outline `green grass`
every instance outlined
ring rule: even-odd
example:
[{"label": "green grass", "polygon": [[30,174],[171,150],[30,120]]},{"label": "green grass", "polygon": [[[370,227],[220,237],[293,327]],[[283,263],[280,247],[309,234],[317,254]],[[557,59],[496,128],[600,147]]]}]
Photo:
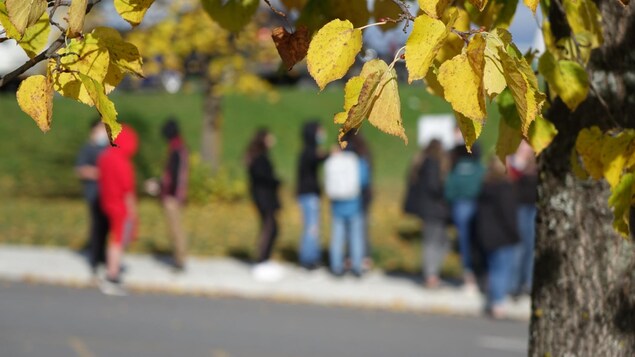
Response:
[{"label": "green grass", "polygon": [[[1,95],[0,100],[0,198],[0,243],[35,244],[78,247],[84,242],[86,230],[86,209],[79,198],[80,188],[72,169],[77,151],[85,139],[90,121],[95,115],[95,110],[65,98],[56,98],[52,130],[43,135],[33,122],[19,110],[13,95]],[[223,119],[222,166],[233,175],[244,177],[242,155],[250,137],[258,127],[267,126],[277,135],[278,143],[272,154],[275,165],[285,184],[282,191],[284,208],[281,214],[282,230],[275,254],[280,258],[293,261],[300,232],[300,217],[293,195],[296,159],[301,146],[299,129],[307,118],[319,118],[328,130],[329,145],[335,142],[337,128],[332,122],[332,115],[342,109],[343,89],[335,87],[320,93],[315,89],[279,89],[279,101],[273,102],[263,97],[227,96],[223,103]],[[403,119],[410,142],[406,147],[400,139],[381,133],[370,125],[364,125],[362,131],[369,141],[374,157],[374,178],[376,199],[372,208],[371,235],[374,256],[378,265],[388,270],[419,271],[421,244],[411,233],[416,230],[417,222],[402,215],[401,208],[404,181],[407,167],[416,150],[416,122],[421,113],[442,113],[450,111],[449,105],[440,99],[429,95],[420,85],[403,86],[401,93]],[[139,180],[159,174],[166,148],[159,135],[159,128],[168,115],[176,115],[180,120],[187,143],[195,152],[200,146],[203,97],[196,93],[165,94],[161,93],[130,93],[120,92],[112,95],[122,122],[129,123],[139,131],[142,139],[141,150],[136,160]],[[252,256],[258,225],[255,212],[248,201],[220,202],[188,207],[186,220],[192,253],[198,255],[219,255]],[[140,237],[131,247],[131,251],[144,252],[167,249],[169,245],[160,208],[154,201],[145,198],[141,205]],[[485,150],[491,146],[497,134],[498,112],[490,107],[491,116],[480,140]],[[447,259],[445,271],[450,275],[457,275],[460,268],[456,254]],[[328,206],[324,205],[324,227],[328,228]],[[322,241],[325,248],[329,232],[322,231]]]}]

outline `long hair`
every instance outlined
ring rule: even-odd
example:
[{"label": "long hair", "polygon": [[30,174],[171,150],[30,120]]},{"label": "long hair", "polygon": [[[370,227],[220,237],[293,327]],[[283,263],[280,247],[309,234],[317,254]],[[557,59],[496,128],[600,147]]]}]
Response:
[{"label": "long hair", "polygon": [[270,133],[267,128],[260,128],[254,135],[251,140],[249,144],[246,152],[244,157],[245,163],[247,166],[251,165],[256,158],[262,155],[267,153],[268,149],[266,142],[266,138]]},{"label": "long hair", "polygon": [[441,169],[441,176],[445,177],[449,170],[449,164],[448,156],[445,151],[440,140],[436,139],[432,139],[414,158],[409,177],[412,183],[418,179],[419,170],[426,160],[430,159],[438,161]]}]

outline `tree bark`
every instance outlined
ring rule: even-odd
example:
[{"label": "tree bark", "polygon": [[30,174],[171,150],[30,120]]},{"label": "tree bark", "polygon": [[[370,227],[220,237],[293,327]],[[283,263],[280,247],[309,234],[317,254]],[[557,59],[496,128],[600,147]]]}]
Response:
[{"label": "tree bark", "polygon": [[[572,172],[570,159],[577,135],[582,128],[596,125],[603,129],[635,127],[635,38],[634,3],[625,8],[616,0],[596,1],[603,15],[604,43],[600,49],[594,50],[588,68],[589,75],[596,90],[573,114],[557,99],[546,115],[560,131],[553,143],[539,158],[540,174],[536,248],[529,353],[531,357],[635,356],[635,246],[631,240],[621,238],[612,228],[612,211],[608,206],[609,186],[604,182],[577,179]],[[549,17],[553,24],[558,22],[558,15],[550,12]],[[561,32],[554,30],[554,35],[558,38],[566,36],[566,29]]]},{"label": "tree bark", "polygon": [[221,148],[221,135],[222,113],[221,98],[218,94],[214,92],[214,87],[210,80],[206,83],[203,113],[203,118],[201,159],[210,166],[213,171],[217,170],[220,164]]}]

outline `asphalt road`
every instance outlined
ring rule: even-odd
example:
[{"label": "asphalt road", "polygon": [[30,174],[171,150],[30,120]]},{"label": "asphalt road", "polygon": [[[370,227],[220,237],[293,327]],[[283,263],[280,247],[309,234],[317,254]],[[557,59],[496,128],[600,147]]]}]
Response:
[{"label": "asphalt road", "polygon": [[493,321],[482,318],[465,318],[423,315],[414,313],[377,311],[234,299],[141,294],[120,298],[103,296],[96,290],[0,282],[0,357],[91,357],[130,356],[134,357],[191,356],[226,357],[253,356],[261,357],[412,356],[451,357],[513,357],[526,355],[527,327],[526,323]]}]

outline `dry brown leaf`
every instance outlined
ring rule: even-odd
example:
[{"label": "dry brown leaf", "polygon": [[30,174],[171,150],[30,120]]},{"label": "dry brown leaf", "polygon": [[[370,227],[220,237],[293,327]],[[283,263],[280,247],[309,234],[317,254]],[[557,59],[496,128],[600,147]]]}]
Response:
[{"label": "dry brown leaf", "polygon": [[294,33],[290,33],[283,27],[277,27],[272,30],[272,37],[279,54],[288,70],[291,70],[294,65],[306,57],[310,43],[310,39],[308,31],[306,27],[300,25]]}]

